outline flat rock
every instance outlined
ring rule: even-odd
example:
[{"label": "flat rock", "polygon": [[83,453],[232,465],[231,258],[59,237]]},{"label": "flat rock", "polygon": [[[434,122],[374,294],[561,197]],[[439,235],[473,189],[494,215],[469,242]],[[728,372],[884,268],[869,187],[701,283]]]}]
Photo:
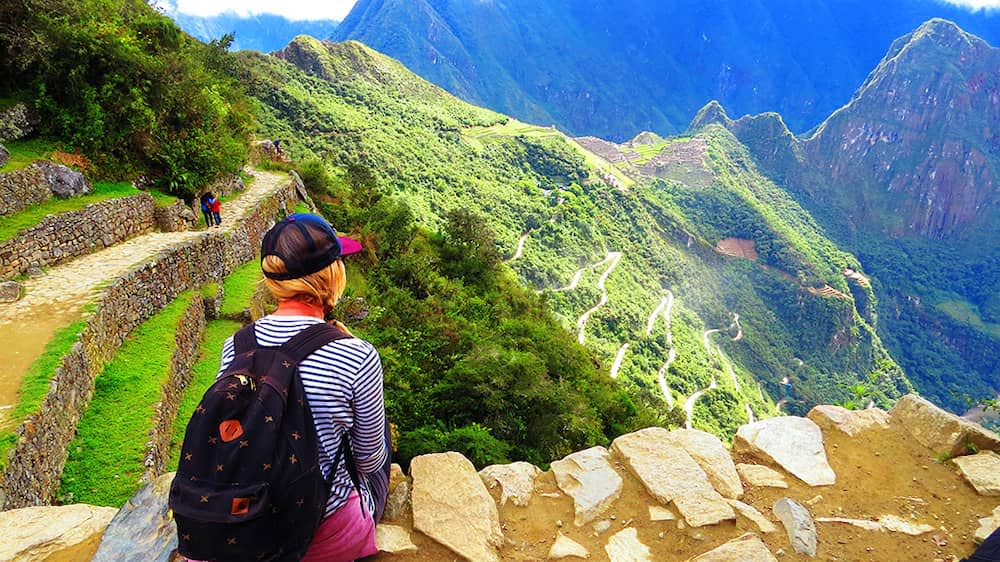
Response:
[{"label": "flat rock", "polygon": [[891,423],[902,425],[918,442],[935,452],[953,456],[966,454],[968,445],[972,445],[978,450],[989,450],[1000,451],[1000,436],[976,424],[960,418],[938,407],[918,396],[910,394],[901,398],[890,411]]},{"label": "flat rock", "polygon": [[46,506],[30,507],[0,512],[0,560],[33,562],[51,559],[78,560],[89,560],[105,530],[117,511],[115,508],[77,504],[64,506]]},{"label": "flat rock", "polygon": [[637,532],[635,528],[629,527],[611,536],[605,548],[605,550],[611,562],[651,562],[649,548],[638,540]]},{"label": "flat rock", "polygon": [[991,496],[1000,495],[1000,456],[992,451],[983,451],[975,455],[965,456],[954,458],[953,462],[958,466],[962,475],[980,495]]},{"label": "flat rock", "polygon": [[831,523],[846,524],[870,531],[880,531],[884,530],[882,524],[877,521],[837,517],[817,517],[814,522],[823,523]]},{"label": "flat rock", "polygon": [[590,557],[589,551],[581,544],[558,532],[556,540],[550,549],[548,556],[548,560],[555,560],[570,557],[574,557],[586,559]]},{"label": "flat rock", "polygon": [[879,523],[888,531],[901,533],[913,536],[918,536],[935,530],[935,527],[927,524],[922,524],[912,523],[894,515],[884,515],[879,518]]},{"label": "flat rock", "polygon": [[626,465],[640,480],[650,494],[665,504],[672,503],[689,524],[694,527],[716,524],[722,521],[735,519],[735,512],[710,483],[707,476],[695,460],[682,447],[676,446],[667,429],[652,427],[618,437],[613,441],[612,448],[623,460]]},{"label": "flat rock", "polygon": [[860,410],[849,410],[839,406],[831,405],[821,405],[814,407],[806,416],[813,421],[823,430],[837,430],[850,436],[854,436],[867,430],[876,428],[883,429],[889,429],[889,415],[886,411],[876,408],[871,408]]},{"label": "flat rock", "polygon": [[380,524],[376,526],[375,540],[379,551],[394,554],[408,552],[413,552],[418,550],[417,546],[412,542],[409,532],[404,528],[396,525]]},{"label": "flat rock", "polygon": [[4,281],[0,283],[0,303],[9,303],[19,300],[21,287],[19,283],[15,281]]},{"label": "flat rock", "polygon": [[735,499],[727,499],[727,502],[732,506],[734,510],[742,516],[754,522],[762,533],[771,533],[776,531],[777,527],[754,507]]},{"label": "flat rock", "polygon": [[608,451],[603,447],[598,446],[573,453],[561,460],[552,462],[551,467],[559,487],[574,500],[575,516],[575,525],[581,526],[593,520],[599,516],[616,501],[622,492],[623,482],[620,476],[610,464]]},{"label": "flat rock", "polygon": [[517,506],[524,507],[528,506],[534,487],[534,480],[541,474],[541,470],[532,464],[522,461],[504,465],[491,465],[486,467],[478,473],[486,486],[491,489],[499,485],[502,491],[500,503],[504,506],[509,499]]},{"label": "flat rock", "polygon": [[696,430],[680,429],[669,432],[671,440],[686,451],[698,464],[706,474],[710,482],[719,493],[726,498],[739,499],[744,494],[744,489],[729,452],[718,437],[704,431]]},{"label": "flat rock", "polygon": [[167,503],[170,485],[174,477],[174,473],[167,473],[158,477],[141,489],[123,505],[109,525],[93,558],[93,562],[169,562],[177,546],[177,530],[172,518],[168,516],[168,508]]},{"label": "flat rock", "polygon": [[747,533],[712,550],[689,560],[691,562],[777,562],[777,560],[764,543],[756,534]]},{"label": "flat rock", "polygon": [[797,553],[815,557],[818,539],[814,522],[810,513],[804,506],[789,498],[782,498],[773,505],[773,513],[779,518],[786,530],[790,542]]},{"label": "flat rock", "polygon": [[411,461],[413,525],[415,529],[447,547],[468,560],[476,562],[494,562],[499,560],[498,549],[502,544],[503,538],[496,504],[486,489],[471,462],[459,453],[449,452],[417,456]]},{"label": "flat rock", "polygon": [[736,465],[737,471],[747,485],[758,487],[770,487],[787,489],[788,485],[782,474],[770,468],[761,465],[747,464],[740,463]]},{"label": "flat rock", "polygon": [[999,506],[993,510],[992,514],[984,518],[977,519],[980,525],[976,532],[975,531],[974,539],[976,543],[981,543],[1000,527],[1000,506]]},{"label": "flat rock", "polygon": [[660,505],[654,505],[648,507],[650,521],[669,521],[676,520],[677,516],[668,508]]},{"label": "flat rock", "polygon": [[774,462],[790,473],[811,486],[822,486],[835,484],[836,477],[827,460],[823,442],[822,432],[815,422],[806,418],[790,416],[784,416],[764,420],[742,426],[738,430],[734,442],[734,449],[759,455]]}]

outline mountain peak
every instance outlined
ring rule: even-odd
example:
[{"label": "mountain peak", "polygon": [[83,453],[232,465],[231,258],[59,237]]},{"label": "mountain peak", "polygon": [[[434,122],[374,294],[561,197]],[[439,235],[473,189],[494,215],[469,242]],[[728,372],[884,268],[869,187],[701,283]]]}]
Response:
[{"label": "mountain peak", "polygon": [[688,133],[692,133],[710,124],[719,124],[727,128],[731,128],[733,121],[728,115],[724,108],[718,100],[711,100],[697,112],[688,129]]}]

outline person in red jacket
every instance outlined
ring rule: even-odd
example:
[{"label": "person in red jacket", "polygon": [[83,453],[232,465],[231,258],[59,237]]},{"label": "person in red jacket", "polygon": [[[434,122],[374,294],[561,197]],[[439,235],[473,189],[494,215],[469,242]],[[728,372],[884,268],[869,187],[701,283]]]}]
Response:
[{"label": "person in red jacket", "polygon": [[207,202],[213,216],[215,226],[221,225],[221,219],[220,214],[221,208],[221,204],[218,198],[213,195],[215,194],[209,193]]}]

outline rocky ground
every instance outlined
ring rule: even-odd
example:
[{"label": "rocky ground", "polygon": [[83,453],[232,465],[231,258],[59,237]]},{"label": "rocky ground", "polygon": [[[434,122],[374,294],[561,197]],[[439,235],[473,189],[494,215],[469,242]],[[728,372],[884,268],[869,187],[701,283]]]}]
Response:
[{"label": "rocky ground", "polygon": [[[413,459],[408,476],[396,470],[386,517],[379,527],[379,561],[527,560],[708,561],[842,560],[847,561],[953,561],[969,555],[979,541],[1000,524],[1000,468],[1000,437],[940,410],[918,397],[908,396],[889,413],[875,409],[853,412],[830,406],[817,407],[808,418],[776,417],[742,427],[730,452],[713,436],[698,431],[651,428],[617,438],[608,450],[598,446],[555,461],[545,473],[526,463],[488,467],[478,472],[458,452],[426,455]],[[116,514],[80,506],[30,508],[0,514],[0,560],[87,560],[103,534],[95,560],[172,560],[176,545],[172,522],[165,515],[165,495],[172,475],[164,475]]]}]

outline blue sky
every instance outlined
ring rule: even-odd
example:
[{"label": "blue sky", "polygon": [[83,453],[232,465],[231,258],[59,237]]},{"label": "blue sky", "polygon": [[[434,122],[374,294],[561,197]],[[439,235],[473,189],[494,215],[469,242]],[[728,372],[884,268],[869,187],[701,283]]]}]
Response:
[{"label": "blue sky", "polygon": [[[241,16],[249,16],[264,13],[280,15],[291,20],[343,20],[357,0],[157,0],[157,4],[168,11],[200,16],[211,16],[227,12],[231,12]],[[943,2],[975,10],[988,9],[1000,9],[1000,0],[940,0]]]}]

